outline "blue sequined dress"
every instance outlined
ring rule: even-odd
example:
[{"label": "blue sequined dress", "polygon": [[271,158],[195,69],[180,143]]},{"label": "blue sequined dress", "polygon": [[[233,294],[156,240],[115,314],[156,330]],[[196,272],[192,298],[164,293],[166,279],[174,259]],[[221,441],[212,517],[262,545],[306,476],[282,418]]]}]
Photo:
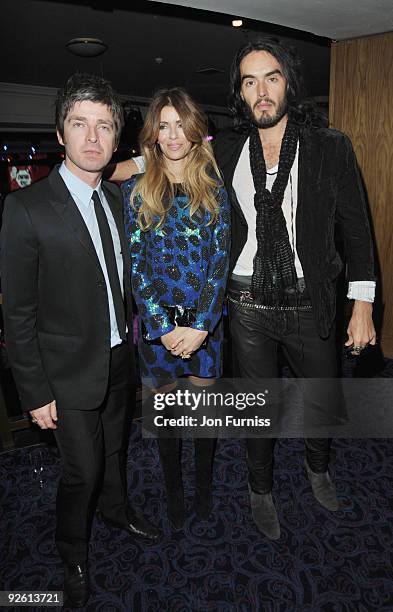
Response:
[{"label": "blue sequined dress", "polygon": [[[223,338],[222,313],[229,262],[230,216],[228,197],[224,187],[219,187],[219,215],[216,224],[207,225],[211,215],[206,211],[190,218],[187,196],[178,189],[164,222],[159,228],[142,231],[137,222],[137,210],[130,202],[130,195],[138,177],[134,177],[122,184],[125,212],[125,228],[131,255],[131,278],[134,297],[138,307],[139,319],[143,321],[150,341],[143,341],[140,324],[139,349],[141,376],[151,379],[154,384],[189,375],[204,377],[219,377],[222,372],[222,344]],[[158,338],[175,328],[169,321],[165,306],[196,307],[196,319],[192,327],[209,332],[206,346],[203,346],[188,359],[170,355]]]}]

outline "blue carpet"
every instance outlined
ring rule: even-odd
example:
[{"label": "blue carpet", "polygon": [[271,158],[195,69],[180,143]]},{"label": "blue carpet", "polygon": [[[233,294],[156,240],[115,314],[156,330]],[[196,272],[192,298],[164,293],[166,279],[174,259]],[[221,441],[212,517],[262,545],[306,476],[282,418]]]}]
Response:
[{"label": "blue carpet", "polygon": [[[193,484],[193,449],[190,441],[184,442],[183,467],[188,514],[184,531],[171,534],[166,515],[166,502],[155,440],[141,440],[139,425],[134,425],[130,445],[128,467],[130,499],[148,518],[162,526],[165,535],[157,544],[135,539],[118,530],[109,530],[97,516],[94,523],[90,551],[90,566],[93,594],[86,608],[90,611],[172,612],[195,611],[256,612],[382,612],[393,611],[393,480],[393,442],[389,440],[335,440],[334,445],[336,458],[331,465],[342,509],[334,514],[324,510],[314,499],[303,468],[303,443],[298,440],[282,440],[277,443],[274,494],[282,528],[281,538],[274,543],[261,536],[253,525],[248,501],[246,469],[243,442],[232,440],[218,442],[214,474],[214,509],[209,521],[199,522],[192,510]],[[58,590],[62,583],[62,568],[54,546],[55,512],[55,494],[59,471],[56,449],[38,445],[3,454],[0,458],[1,539],[0,588],[4,590]],[[31,607],[31,611],[44,609]]]}]

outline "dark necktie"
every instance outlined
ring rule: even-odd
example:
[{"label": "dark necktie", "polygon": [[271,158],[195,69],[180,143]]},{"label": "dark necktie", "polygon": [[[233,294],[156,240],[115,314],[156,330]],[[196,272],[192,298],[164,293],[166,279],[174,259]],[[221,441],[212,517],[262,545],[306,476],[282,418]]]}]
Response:
[{"label": "dark necktie", "polygon": [[93,198],[95,212],[99,228],[104,256],[111,289],[118,330],[121,339],[125,342],[126,338],[125,311],[119,278],[112,237],[107,218],[97,191],[93,191],[92,200]]}]

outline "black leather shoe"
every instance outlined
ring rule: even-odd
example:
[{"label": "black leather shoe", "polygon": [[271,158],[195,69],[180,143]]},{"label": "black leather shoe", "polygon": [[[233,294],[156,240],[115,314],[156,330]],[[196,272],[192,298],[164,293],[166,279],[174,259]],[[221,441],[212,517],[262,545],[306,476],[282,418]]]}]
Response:
[{"label": "black leather shoe", "polygon": [[339,503],[337,498],[335,486],[331,479],[328,471],[321,473],[316,473],[312,471],[308,464],[307,460],[305,460],[306,471],[315,497],[320,504],[327,509],[334,512],[339,510]]},{"label": "black leather shoe", "polygon": [[86,564],[82,562],[81,564],[69,565],[64,565],[64,581],[65,603],[70,606],[76,608],[85,606],[90,596],[89,579]]},{"label": "black leather shoe", "polygon": [[124,523],[110,519],[101,514],[104,523],[108,525],[125,531],[131,535],[141,536],[153,540],[157,540],[161,535],[161,531],[154,525],[142,516],[137,514],[134,510],[127,508],[126,512],[127,516],[127,522]]}]

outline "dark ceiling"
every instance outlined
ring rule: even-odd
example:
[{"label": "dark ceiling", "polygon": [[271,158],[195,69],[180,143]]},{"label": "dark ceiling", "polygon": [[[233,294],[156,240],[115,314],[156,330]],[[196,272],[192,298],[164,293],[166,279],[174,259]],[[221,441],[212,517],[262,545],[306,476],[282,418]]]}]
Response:
[{"label": "dark ceiling", "polygon": [[[212,12],[141,1],[69,2],[38,0],[14,0],[7,5],[7,19],[2,20],[1,32],[2,64],[0,80],[4,82],[59,87],[69,75],[76,70],[101,73],[111,81],[119,93],[129,96],[149,97],[159,86],[185,86],[196,99],[205,104],[225,106],[226,101],[229,65],[236,50],[248,39],[260,33],[276,35],[295,44],[303,58],[309,94],[315,96],[328,96],[330,47],[328,39],[256,21],[246,20],[244,28],[236,29],[231,26],[232,17]],[[74,56],[65,48],[66,42],[73,38],[86,36],[101,38],[110,48],[99,58],[82,58]],[[205,73],[197,70],[214,67],[219,72]],[[160,65],[154,58],[162,58]]]}]

